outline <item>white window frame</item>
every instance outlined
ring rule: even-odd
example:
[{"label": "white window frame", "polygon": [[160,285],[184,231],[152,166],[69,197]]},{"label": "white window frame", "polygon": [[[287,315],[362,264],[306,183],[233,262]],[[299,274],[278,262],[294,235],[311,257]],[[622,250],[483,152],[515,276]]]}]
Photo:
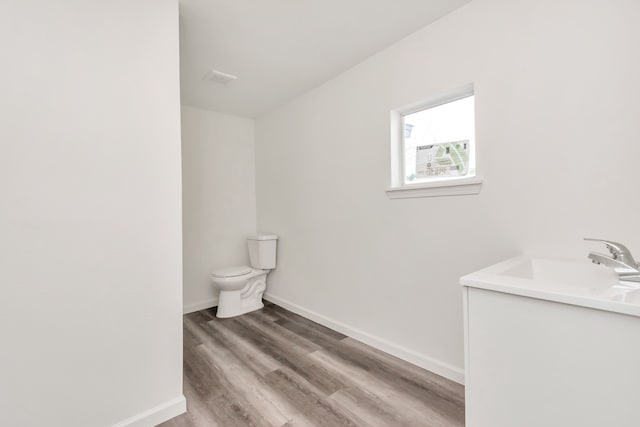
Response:
[{"label": "white window frame", "polygon": [[391,184],[387,191],[388,197],[393,199],[400,198],[411,198],[479,194],[482,184],[482,179],[478,174],[478,158],[477,139],[472,148],[475,158],[475,172],[474,176],[437,178],[427,182],[408,184],[404,184],[404,140],[403,117],[407,115],[475,95],[473,84],[469,84],[447,93],[447,94],[391,111],[390,123],[391,133]]}]

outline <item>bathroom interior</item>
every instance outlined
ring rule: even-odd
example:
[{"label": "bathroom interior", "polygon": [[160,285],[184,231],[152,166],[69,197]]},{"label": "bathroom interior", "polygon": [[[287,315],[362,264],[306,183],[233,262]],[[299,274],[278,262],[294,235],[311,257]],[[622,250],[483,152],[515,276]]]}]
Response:
[{"label": "bathroom interior", "polygon": [[129,1],[26,0],[4,4],[0,28],[2,55],[0,150],[0,276],[2,283],[0,390],[0,425],[14,427],[201,426],[418,426],[533,427],[638,426],[636,386],[640,381],[640,284],[637,180],[640,155],[640,25],[640,3],[635,0],[351,0],[347,1],[147,0]]}]

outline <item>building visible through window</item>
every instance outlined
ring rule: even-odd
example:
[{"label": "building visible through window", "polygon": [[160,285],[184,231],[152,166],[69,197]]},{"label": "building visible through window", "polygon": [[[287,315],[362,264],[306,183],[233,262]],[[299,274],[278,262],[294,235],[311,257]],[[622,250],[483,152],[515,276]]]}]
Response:
[{"label": "building visible through window", "polygon": [[438,180],[475,176],[475,132],[474,109],[474,94],[468,95],[434,105],[425,105],[422,109],[401,115],[403,185],[415,184]]}]

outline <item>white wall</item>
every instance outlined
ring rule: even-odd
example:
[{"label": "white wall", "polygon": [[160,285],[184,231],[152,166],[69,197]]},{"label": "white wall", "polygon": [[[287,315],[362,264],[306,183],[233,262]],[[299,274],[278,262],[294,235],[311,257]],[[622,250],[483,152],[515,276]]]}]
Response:
[{"label": "white wall", "polygon": [[182,395],[181,260],[181,200],[178,47],[178,5],[176,0],[52,1],[4,2],[0,22],[0,49],[3,63],[0,73],[0,197],[0,283],[2,307],[0,311],[0,426],[106,426],[122,422],[152,425],[185,409]]},{"label": "white wall", "polygon": [[211,273],[214,269],[249,263],[245,237],[256,230],[256,218],[254,140],[254,120],[212,112],[183,105],[182,112],[183,195],[184,271],[184,312],[190,312],[217,305],[218,292],[210,281]]},{"label": "white wall", "polygon": [[[279,266],[269,277],[269,295],[301,308],[387,343],[387,348],[446,375],[462,381],[463,355],[462,299],[458,276],[521,252],[583,259],[594,246],[581,240],[585,235],[623,240],[640,255],[637,217],[640,207],[636,189],[640,151],[640,60],[638,53],[640,3],[634,0],[550,1],[476,0],[257,121],[256,130],[258,228],[279,234]],[[485,179],[480,196],[389,200],[384,192],[389,184],[389,110],[440,95],[470,82],[475,83],[479,174]]]}]

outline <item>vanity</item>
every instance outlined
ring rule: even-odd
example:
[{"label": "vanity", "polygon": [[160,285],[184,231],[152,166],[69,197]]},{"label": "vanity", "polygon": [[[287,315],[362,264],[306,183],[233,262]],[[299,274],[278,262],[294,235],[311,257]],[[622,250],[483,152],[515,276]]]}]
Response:
[{"label": "vanity", "polygon": [[621,282],[617,274],[610,268],[583,261],[537,258],[522,256],[511,259],[462,277],[464,305],[466,412],[466,427],[638,427],[640,422],[640,283]]}]

